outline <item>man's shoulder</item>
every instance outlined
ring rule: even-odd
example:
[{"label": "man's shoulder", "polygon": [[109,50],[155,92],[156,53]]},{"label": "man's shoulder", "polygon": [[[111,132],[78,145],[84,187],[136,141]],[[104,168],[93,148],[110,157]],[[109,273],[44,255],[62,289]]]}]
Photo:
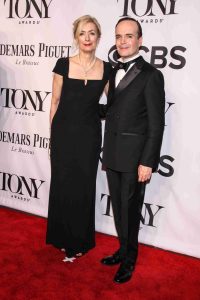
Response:
[{"label": "man's shoulder", "polygon": [[143,69],[151,73],[154,72],[159,73],[163,73],[159,70],[154,66],[148,62],[143,58]]},{"label": "man's shoulder", "polygon": [[149,78],[155,79],[159,79],[160,82],[160,79],[163,83],[164,81],[164,76],[162,72],[154,66],[146,61],[144,59],[143,62],[144,60],[143,69],[142,69],[144,73],[145,74],[147,79],[151,79]]}]

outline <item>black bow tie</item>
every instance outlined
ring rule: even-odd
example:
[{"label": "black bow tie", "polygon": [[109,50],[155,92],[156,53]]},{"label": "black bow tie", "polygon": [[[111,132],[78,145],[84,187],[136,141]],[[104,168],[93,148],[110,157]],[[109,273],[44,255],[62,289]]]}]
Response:
[{"label": "black bow tie", "polygon": [[131,64],[136,62],[140,57],[140,56],[136,58],[125,63],[119,61],[117,67],[118,71],[120,69],[124,69],[125,71],[126,72]]}]

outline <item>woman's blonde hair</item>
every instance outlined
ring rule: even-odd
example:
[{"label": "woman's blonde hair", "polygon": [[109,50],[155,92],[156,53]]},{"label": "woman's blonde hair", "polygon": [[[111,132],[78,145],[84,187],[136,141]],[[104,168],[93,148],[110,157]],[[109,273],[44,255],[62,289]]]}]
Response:
[{"label": "woman's blonde hair", "polygon": [[82,16],[77,19],[73,22],[73,36],[75,40],[77,37],[77,35],[79,27],[81,24],[92,23],[96,26],[98,37],[99,39],[101,36],[101,27],[99,23],[96,18],[89,15],[86,15]]}]

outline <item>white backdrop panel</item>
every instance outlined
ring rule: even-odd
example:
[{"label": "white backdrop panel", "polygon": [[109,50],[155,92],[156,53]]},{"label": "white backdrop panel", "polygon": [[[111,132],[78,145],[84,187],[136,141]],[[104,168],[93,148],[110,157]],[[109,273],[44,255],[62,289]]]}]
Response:
[{"label": "white backdrop panel", "polygon": [[[98,19],[102,27],[102,38],[97,50],[97,55],[106,61],[114,59],[109,51],[114,44],[114,26],[119,18],[126,15],[136,18],[141,22],[144,32],[141,53],[145,59],[153,64],[163,72],[165,78],[166,100],[166,123],[159,169],[158,173],[153,175],[151,182],[147,187],[146,195],[141,218],[141,228],[139,238],[141,242],[193,256],[200,257],[200,238],[198,232],[200,221],[198,214],[200,207],[199,197],[200,193],[200,144],[198,136],[199,113],[200,107],[198,96],[199,84],[198,80],[200,36],[199,16],[200,10],[200,4],[198,0],[187,1],[157,0],[104,0],[98,1],[88,0],[70,1],[54,0],[35,0],[27,1],[8,0],[0,2],[0,137],[0,204],[47,217],[49,185],[50,181],[50,166],[48,154],[49,138],[49,112],[51,96],[52,69],[57,59],[62,56],[73,55],[72,24],[75,19],[84,14],[91,14]],[[96,230],[110,234],[116,234],[105,173],[100,162],[97,178],[96,209]],[[101,102],[106,102],[105,96],[101,98]]]}]

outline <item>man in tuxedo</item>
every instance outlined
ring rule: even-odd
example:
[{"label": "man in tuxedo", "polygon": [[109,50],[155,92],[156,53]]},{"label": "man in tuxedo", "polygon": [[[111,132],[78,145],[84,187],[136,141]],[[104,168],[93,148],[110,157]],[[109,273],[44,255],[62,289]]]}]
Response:
[{"label": "man in tuxedo", "polygon": [[100,261],[105,265],[113,265],[120,264],[119,268],[114,278],[114,282],[121,283],[130,280],[136,263],[138,252],[138,238],[141,210],[143,204],[146,182],[150,180],[152,172],[156,171],[159,162],[164,126],[164,114],[165,102],[164,81],[162,73],[144,60],[139,53],[139,48],[142,44],[142,28],[138,21],[128,17],[119,20],[115,29],[117,51],[120,57],[118,64],[113,70],[109,83],[108,99],[105,129],[103,157],[103,163],[106,168],[109,188],[110,192],[114,216],[115,224],[120,243],[120,247],[113,255],[105,257]]}]

